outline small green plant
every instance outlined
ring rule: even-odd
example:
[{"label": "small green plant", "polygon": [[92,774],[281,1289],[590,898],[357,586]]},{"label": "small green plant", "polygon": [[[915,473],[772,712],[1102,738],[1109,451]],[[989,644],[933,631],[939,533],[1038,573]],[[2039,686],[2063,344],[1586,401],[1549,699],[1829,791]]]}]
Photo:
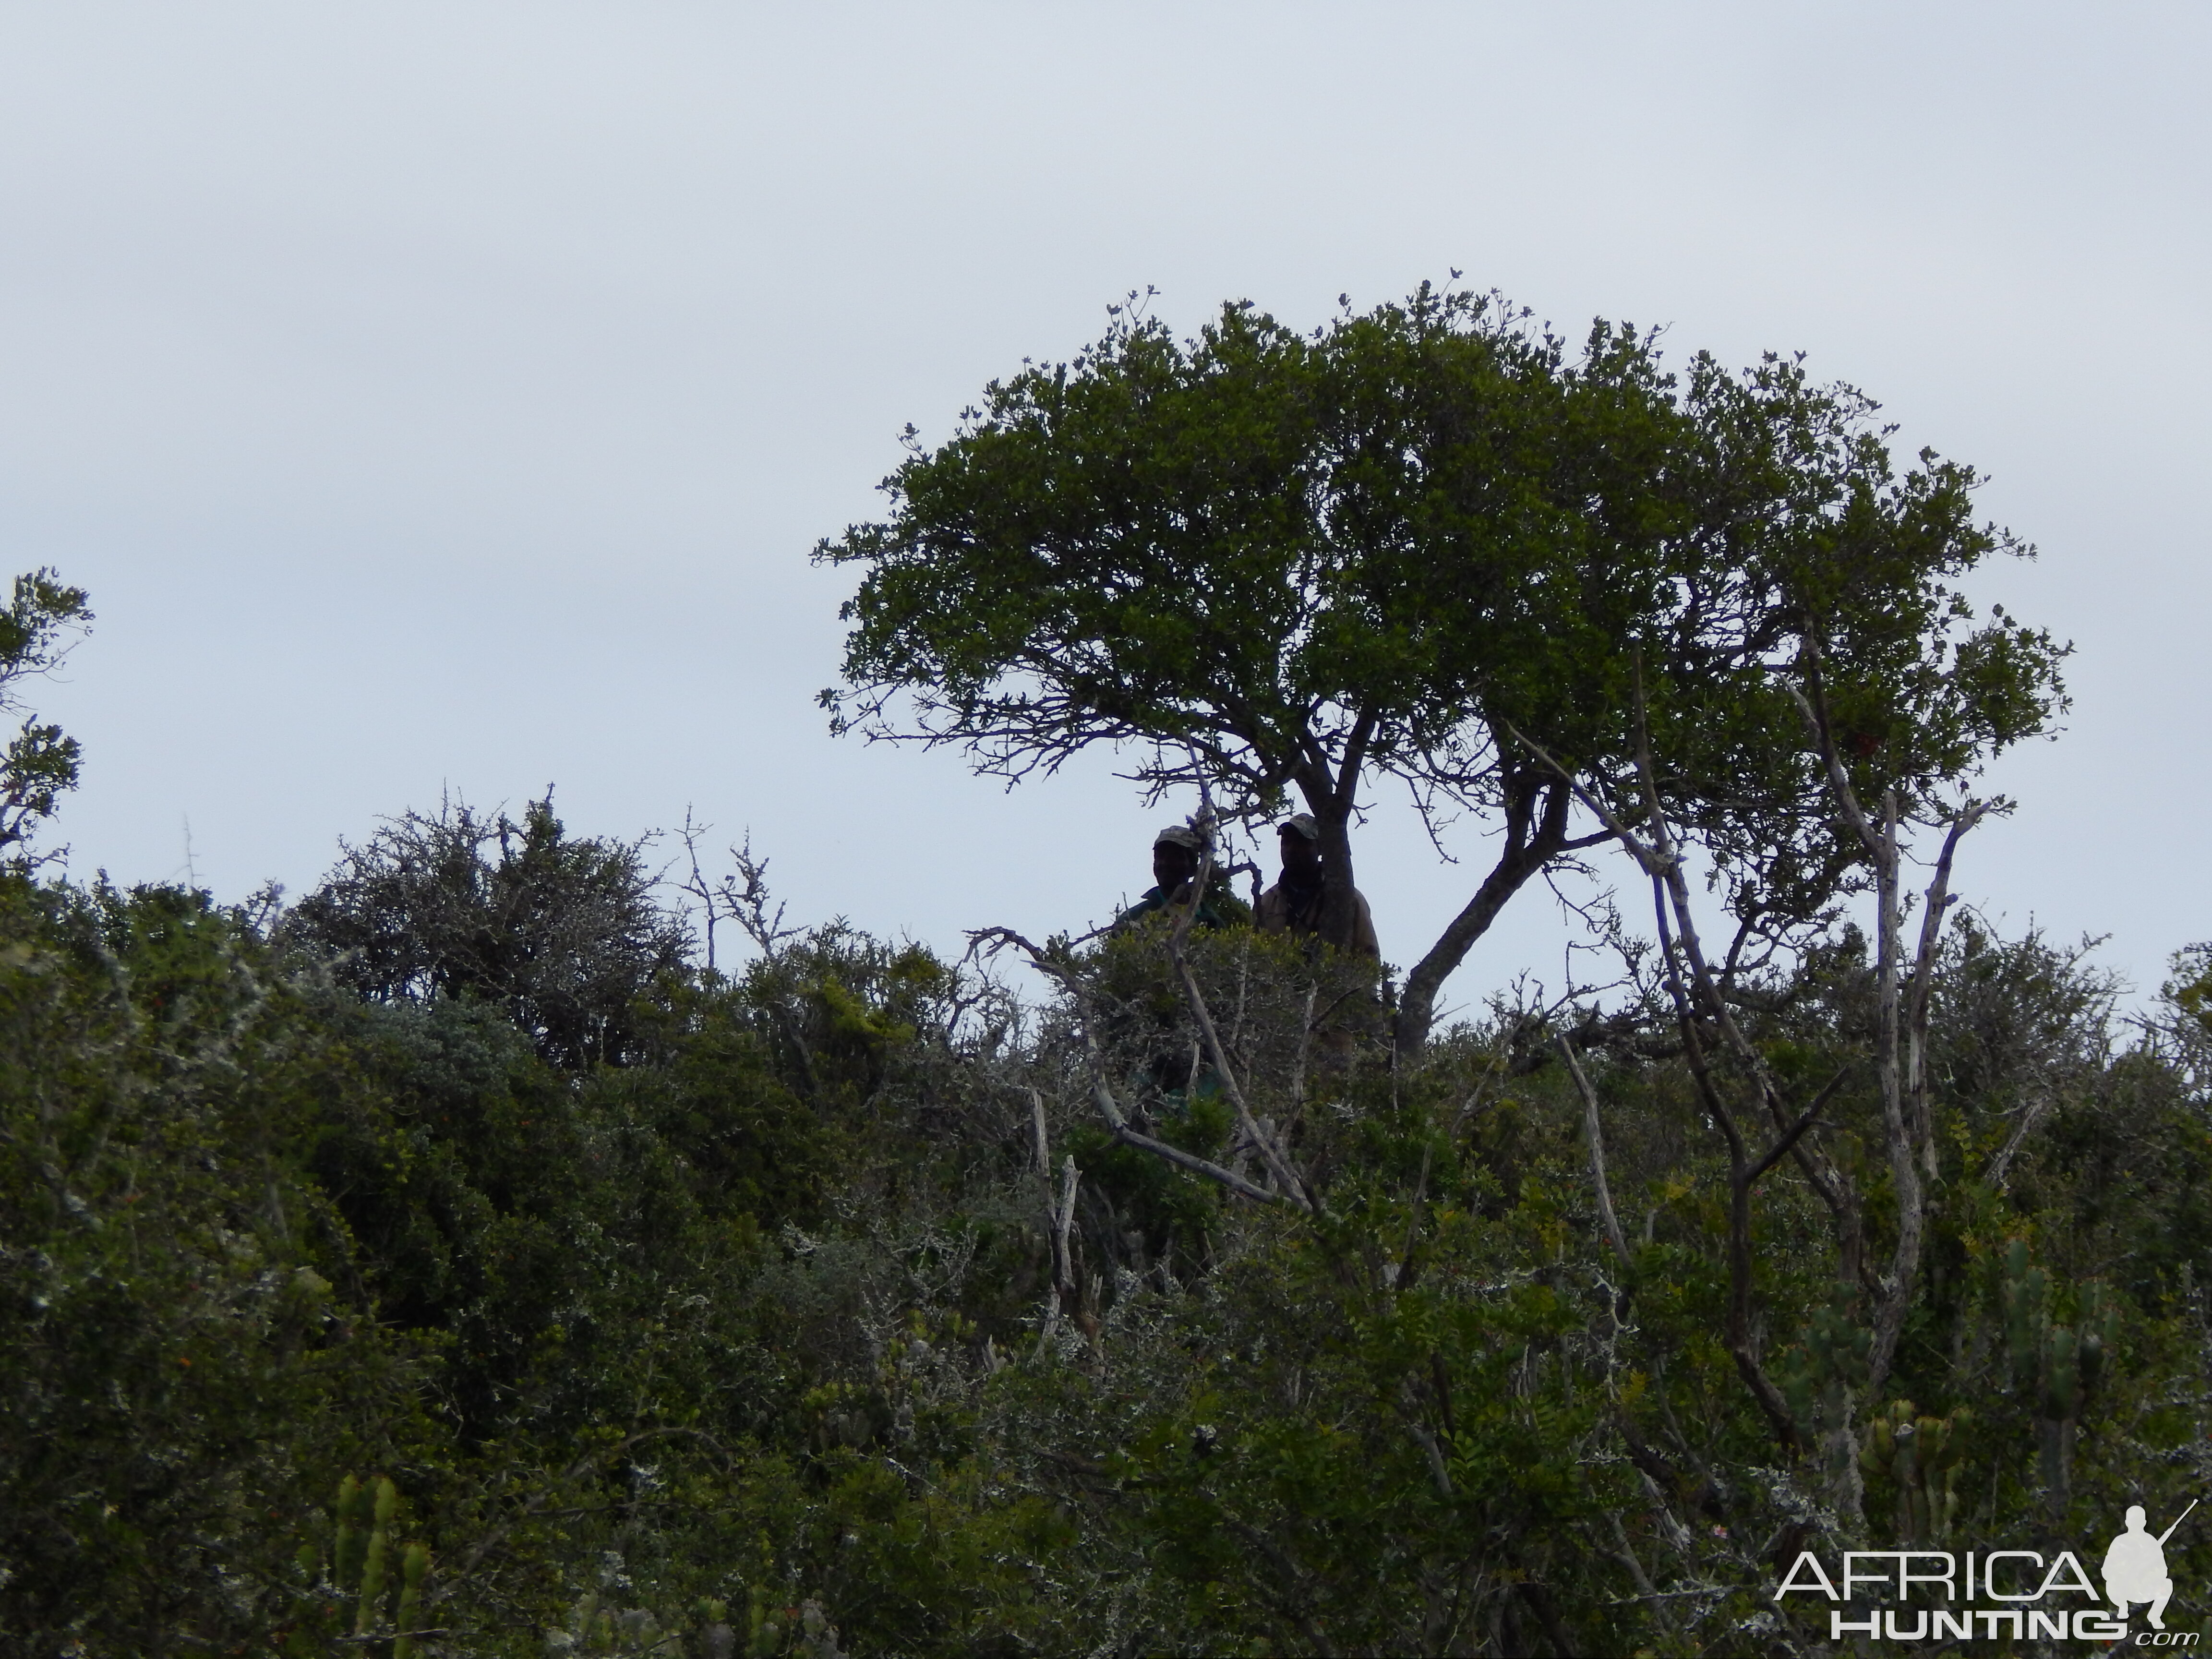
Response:
[{"label": "small green plant", "polygon": [[2105,1375],[2106,1356],[2117,1338],[2117,1310],[2107,1303],[2103,1286],[2092,1281],[2074,1293],[2076,1319],[2071,1325],[2052,1319],[2053,1283],[2044,1269],[2033,1264],[2027,1239],[2015,1237],[2008,1246],[2001,1295],[2011,1376],[2015,1389],[2029,1402],[2037,1423],[2039,1482],[2053,1516],[2063,1514],[2069,1492],[2072,1450],[2080,1420]]},{"label": "small green plant", "polygon": [[1958,1473],[1964,1454],[1964,1431],[1971,1421],[1971,1413],[1962,1406],[1945,1417],[1922,1416],[1911,1401],[1897,1401],[1872,1420],[1861,1456],[1861,1468],[1869,1477],[1887,1473],[1895,1486],[1897,1540],[1905,1546],[1941,1543],[1948,1538],[1959,1508]]},{"label": "small green plant", "polygon": [[301,1656],[319,1651],[318,1634],[343,1638],[349,1631],[356,1650],[389,1655],[389,1659],[418,1659],[428,1547],[419,1541],[394,1545],[401,1502],[395,1482],[381,1475],[367,1483],[349,1474],[341,1481],[331,1512],[335,1534],[325,1575],[322,1548],[313,1540],[301,1545],[297,1563],[307,1586],[287,1650]]}]

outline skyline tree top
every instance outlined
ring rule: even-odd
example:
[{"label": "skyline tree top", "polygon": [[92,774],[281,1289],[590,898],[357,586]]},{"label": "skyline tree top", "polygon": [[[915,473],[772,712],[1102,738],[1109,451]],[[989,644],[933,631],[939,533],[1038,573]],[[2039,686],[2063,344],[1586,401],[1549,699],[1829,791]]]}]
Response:
[{"label": "skyline tree top", "polygon": [[[1097,744],[1115,746],[1150,793],[1201,781],[1230,817],[1260,817],[1294,798],[1321,825],[1328,933],[1343,933],[1354,878],[1351,836],[1371,778],[1396,776],[1429,808],[1475,812],[1503,835],[1488,874],[1408,974],[1401,1038],[1425,1039],[1438,988],[1512,896],[1540,872],[1609,837],[1577,790],[1632,820],[1642,811],[1631,762],[1648,738],[1668,807],[1730,867],[1746,907],[1808,921],[1864,880],[1863,850],[1830,819],[1824,771],[1794,701],[1811,690],[1863,798],[1896,790],[1903,818],[1941,817],[1946,792],[2063,708],[2060,642],[1996,609],[1978,615],[1959,583],[1992,556],[2033,550],[1972,514],[1973,469],[1925,452],[1899,475],[1872,400],[1849,386],[1812,383],[1797,359],[1771,355],[1739,374],[1700,354],[1674,374],[1649,331],[1599,320],[1579,350],[1495,295],[1421,286],[1411,297],[1301,333],[1238,301],[1186,341],[1133,305],[1075,358],[991,382],[945,444],[910,453],[884,485],[890,513],[817,546],[817,562],[860,565],[840,687],[823,693],[836,730],[965,750],[978,770],[1018,781]],[[1746,853],[1768,850],[1754,882]]]}]

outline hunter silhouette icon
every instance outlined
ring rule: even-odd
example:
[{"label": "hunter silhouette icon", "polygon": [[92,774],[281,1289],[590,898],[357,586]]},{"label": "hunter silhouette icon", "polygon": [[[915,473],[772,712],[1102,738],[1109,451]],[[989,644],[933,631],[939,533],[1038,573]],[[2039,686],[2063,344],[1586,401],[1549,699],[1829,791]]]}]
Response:
[{"label": "hunter silhouette icon", "polygon": [[2110,1543],[2103,1563],[2103,1576],[2107,1595],[2114,1602],[2119,1619],[2126,1619],[2130,1603],[2148,1603],[2148,1623],[2156,1630],[2165,1629],[2162,1614],[2174,1589],[2163,1558],[2163,1544],[2197,1504],[2196,1499],[2165,1532],[2154,1537],[2147,1533],[2147,1513],[2141,1505],[2130,1506],[2125,1513],[2126,1530]]}]

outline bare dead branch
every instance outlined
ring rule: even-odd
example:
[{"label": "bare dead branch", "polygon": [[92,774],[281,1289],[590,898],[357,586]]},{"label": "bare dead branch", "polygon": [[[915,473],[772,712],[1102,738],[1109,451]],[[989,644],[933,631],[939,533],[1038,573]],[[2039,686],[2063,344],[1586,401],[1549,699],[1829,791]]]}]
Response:
[{"label": "bare dead branch", "polygon": [[1783,688],[1796,703],[1807,724],[1814,750],[1823,765],[1832,796],[1846,820],[1871,856],[1881,857],[1881,840],[1856,795],[1833,741],[1820,671],[1820,656],[1817,646],[1808,639],[1802,644],[1800,658],[1811,693],[1784,678]]},{"label": "bare dead branch", "polygon": [[1086,988],[1079,975],[1012,929],[991,928],[970,932],[970,954],[989,954],[1009,945],[1024,951],[1036,968],[1065,986],[1077,1003],[1078,1018],[1091,1065],[1093,1100],[1116,1139],[1211,1180],[1243,1196],[1265,1202],[1288,1201],[1304,1208],[1297,1191],[1275,1192],[1257,1185],[1235,1171],[1137,1131],[1129,1122],[1108,1081],[1105,1060],[1092,1029]]},{"label": "bare dead branch", "polygon": [[1596,1094],[1581,1065],[1570,1039],[1563,1034],[1556,1042],[1583,1100],[1593,1181],[1603,1229],[1615,1254],[1625,1266],[1633,1264],[1613,1206],[1606,1172],[1599,1103]]},{"label": "bare dead branch", "polygon": [[1034,1160],[1036,1175],[1048,1181],[1050,1168],[1050,1154],[1044,1105],[1041,1093],[1033,1088],[1030,1092]]},{"label": "bare dead branch", "polygon": [[1933,1181],[1937,1174],[1936,1153],[1925,1068],[1926,1038],[1934,981],[1934,970],[1944,919],[1955,897],[1949,891],[1950,878],[1958,842],[1991,810],[1992,802],[1967,800],[1950,824],[1924,896],[1920,933],[1911,975],[1904,1018],[1905,1047],[1904,1088],[1909,1122],[1925,1174]]},{"label": "bare dead branch", "polygon": [[1079,1174],[1072,1155],[1064,1159],[1060,1191],[1055,1203],[1048,1193],[1047,1218],[1052,1260],[1053,1286],[1042,1332],[1042,1339],[1048,1342],[1056,1331],[1060,1319],[1078,1304],[1079,1293],[1073,1272],[1070,1236],[1073,1222]]},{"label": "bare dead branch", "polygon": [[[1257,1121],[1237,1081],[1225,1045],[1221,1042],[1209,1008],[1189,964],[1184,945],[1198,911],[1212,866],[1211,834],[1203,836],[1199,867],[1194,880],[1190,901],[1174,919],[1167,937],[1167,948],[1186,1000],[1244,1136],[1258,1153],[1286,1199],[1297,1207],[1310,1212],[1321,1208],[1302,1174],[1292,1166],[1273,1135]],[[1205,794],[1201,823],[1209,829],[1212,819],[1211,802]]]}]

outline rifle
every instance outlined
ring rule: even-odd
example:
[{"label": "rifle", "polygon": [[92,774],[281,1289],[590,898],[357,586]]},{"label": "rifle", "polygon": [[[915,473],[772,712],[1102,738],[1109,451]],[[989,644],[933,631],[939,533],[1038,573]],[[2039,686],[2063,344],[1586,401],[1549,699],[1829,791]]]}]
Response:
[{"label": "rifle", "polygon": [[2193,1509],[2197,1507],[2201,1499],[2193,1501],[2165,1532],[2159,1535],[2157,1542],[2162,1547]]}]

